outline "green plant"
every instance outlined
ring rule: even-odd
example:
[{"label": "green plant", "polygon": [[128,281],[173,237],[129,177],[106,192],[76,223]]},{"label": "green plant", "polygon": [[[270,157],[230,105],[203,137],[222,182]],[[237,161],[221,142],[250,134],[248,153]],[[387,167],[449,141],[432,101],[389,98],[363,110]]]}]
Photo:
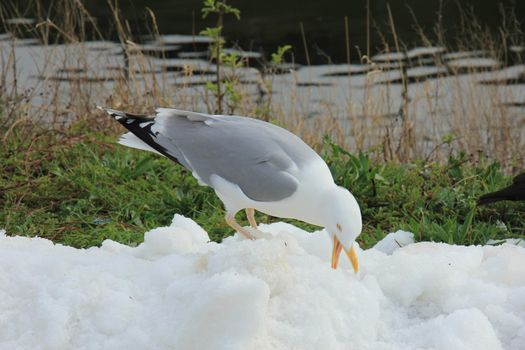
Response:
[{"label": "green plant", "polygon": [[277,65],[283,63],[285,53],[291,50],[293,46],[289,45],[283,45],[278,47],[276,52],[271,54],[271,62],[273,65]]},{"label": "green plant", "polygon": [[[238,66],[238,56],[230,54],[225,54],[224,49],[224,40],[222,36],[224,15],[232,14],[238,21],[240,18],[240,10],[231,6],[226,4],[226,1],[212,0],[204,0],[202,9],[201,10],[203,19],[207,17],[211,14],[215,14],[217,17],[217,23],[215,27],[209,27],[200,32],[201,34],[210,37],[213,41],[210,48],[211,58],[215,60],[216,74],[216,82],[207,84],[208,89],[214,93],[216,97],[216,114],[222,114],[224,93],[221,86],[222,85],[221,68],[222,64],[225,62],[234,67]],[[230,81],[230,86],[226,90],[231,96],[233,91]]]},{"label": "green plant", "polygon": [[330,168],[336,183],[347,188],[353,193],[360,205],[363,217],[364,232],[358,239],[366,246],[373,245],[387,233],[400,228],[415,233],[416,239],[437,241],[455,244],[484,244],[490,239],[500,239],[506,237],[521,237],[525,236],[523,216],[519,213],[525,210],[525,203],[500,203],[496,205],[477,208],[476,201],[481,194],[505,186],[510,182],[510,178],[505,177],[498,162],[475,162],[463,152],[458,152],[458,156],[451,156],[448,164],[423,161],[401,164],[397,164],[393,162],[381,163],[371,160],[369,155],[364,153],[352,154],[326,138],[323,156]]}]

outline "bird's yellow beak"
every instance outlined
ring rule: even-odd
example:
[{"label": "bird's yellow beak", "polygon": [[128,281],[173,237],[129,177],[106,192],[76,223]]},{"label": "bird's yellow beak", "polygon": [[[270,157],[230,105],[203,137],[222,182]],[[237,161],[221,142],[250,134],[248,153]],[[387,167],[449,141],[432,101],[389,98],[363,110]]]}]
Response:
[{"label": "bird's yellow beak", "polygon": [[344,250],[351,263],[354,269],[354,272],[358,273],[359,267],[358,260],[354,247],[352,246],[349,251],[343,249],[342,245],[336,236],[334,234],[333,239],[332,261],[331,266],[334,270],[335,269],[337,268],[341,251]]}]

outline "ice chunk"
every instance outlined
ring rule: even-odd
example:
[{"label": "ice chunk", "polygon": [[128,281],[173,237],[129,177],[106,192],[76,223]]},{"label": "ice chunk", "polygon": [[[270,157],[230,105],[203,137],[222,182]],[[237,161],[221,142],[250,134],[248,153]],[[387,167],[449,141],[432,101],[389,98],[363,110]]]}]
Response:
[{"label": "ice chunk", "polygon": [[397,249],[410,244],[414,243],[414,238],[412,233],[400,230],[393,233],[390,233],[382,239],[382,240],[375,244],[373,248],[378,250],[386,254],[391,254]]}]

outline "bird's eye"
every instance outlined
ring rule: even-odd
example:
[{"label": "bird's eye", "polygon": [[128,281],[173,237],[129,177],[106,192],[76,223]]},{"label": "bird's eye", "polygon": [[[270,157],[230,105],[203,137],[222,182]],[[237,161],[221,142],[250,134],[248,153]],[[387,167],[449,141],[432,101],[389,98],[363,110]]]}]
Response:
[{"label": "bird's eye", "polygon": [[342,231],[342,228],[340,224],[336,224],[337,229],[340,231]]}]

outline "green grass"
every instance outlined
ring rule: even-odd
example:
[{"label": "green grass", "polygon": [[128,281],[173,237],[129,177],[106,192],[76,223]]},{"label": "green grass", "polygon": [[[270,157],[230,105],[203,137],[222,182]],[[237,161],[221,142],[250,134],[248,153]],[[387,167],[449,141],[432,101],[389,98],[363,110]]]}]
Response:
[{"label": "green grass", "polygon": [[367,246],[372,245],[388,232],[399,229],[405,230],[415,233],[417,240],[444,242],[454,244],[484,244],[490,239],[502,239],[512,237],[525,237],[525,203],[501,202],[493,205],[481,207],[476,206],[477,199],[481,194],[501,188],[511,183],[512,178],[504,176],[498,163],[473,164],[463,152],[456,156],[450,156],[447,164],[421,162],[406,164],[373,164],[366,154],[352,155],[332,143],[329,150],[325,155],[337,183],[351,189],[362,208],[365,231],[359,238]]},{"label": "green grass", "polygon": [[[162,157],[146,152],[130,149],[116,144],[117,136],[88,131],[83,125],[78,125],[65,134],[45,133],[25,133],[15,130],[7,137],[0,151],[2,162],[0,166],[0,228],[5,228],[8,234],[45,237],[56,242],[77,247],[87,247],[98,245],[106,238],[133,245],[142,241],[144,232],[152,228],[169,224],[175,212],[192,218],[209,232],[211,239],[218,241],[233,233],[223,220],[224,212],[221,203],[210,188],[200,186],[187,170]],[[389,232],[400,229],[414,232],[417,239],[460,244],[483,244],[489,239],[501,239],[511,237],[525,238],[525,203],[504,202],[476,209],[475,201],[480,194],[508,185],[512,179],[503,175],[498,163],[472,164],[465,155],[451,156],[447,165],[425,162],[407,164],[376,164],[365,154],[353,155],[334,145],[327,142],[323,155],[332,170],[337,183],[351,189],[362,207],[364,230],[358,241],[368,248]],[[278,220],[258,213],[257,221],[268,222]],[[312,231],[315,227],[291,221]],[[241,223],[248,225],[243,215]]]}]

